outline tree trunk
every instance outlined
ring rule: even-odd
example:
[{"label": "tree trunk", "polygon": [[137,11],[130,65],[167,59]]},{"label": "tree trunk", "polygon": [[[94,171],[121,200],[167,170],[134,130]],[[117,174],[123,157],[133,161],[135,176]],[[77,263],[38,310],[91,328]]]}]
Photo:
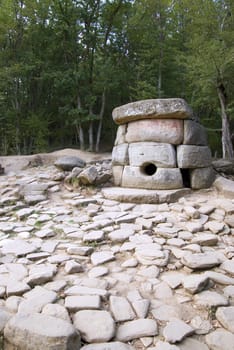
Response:
[{"label": "tree trunk", "polygon": [[217,88],[217,91],[220,103],[221,110],[222,126],[222,148],[223,158],[229,158],[229,159],[234,157],[234,153],[233,148],[231,137],[230,126],[229,118],[226,111],[226,99],[225,88],[223,84],[219,84]]},{"label": "tree trunk", "polygon": [[98,152],[100,147],[101,132],[102,132],[103,119],[105,107],[106,99],[106,91],[104,88],[102,95],[102,99],[101,108],[99,116],[99,120],[96,139],[95,151]]},{"label": "tree trunk", "polygon": [[76,129],[79,140],[80,145],[80,149],[83,150],[85,149],[84,134],[83,129],[81,125],[81,123],[76,123]]},{"label": "tree trunk", "polygon": [[89,137],[89,151],[93,152],[94,148],[94,144],[93,131],[93,121],[91,120],[89,124],[89,131],[88,129]]}]

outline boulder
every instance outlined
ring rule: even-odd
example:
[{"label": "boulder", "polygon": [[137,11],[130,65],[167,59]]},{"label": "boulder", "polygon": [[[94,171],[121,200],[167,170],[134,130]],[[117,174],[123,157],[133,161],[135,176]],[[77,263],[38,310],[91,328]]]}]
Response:
[{"label": "boulder", "polygon": [[200,168],[207,167],[211,165],[211,152],[209,148],[210,147],[204,146],[184,145],[180,145],[178,146],[177,147],[177,159],[178,167],[181,168]]},{"label": "boulder", "polygon": [[54,165],[59,169],[65,171],[71,171],[74,167],[84,168],[86,164],[86,162],[80,158],[75,156],[66,156],[61,158],[60,158],[55,161]]},{"label": "boulder", "polygon": [[215,178],[215,176],[214,171],[212,167],[204,167],[206,168],[202,168],[192,169],[190,172],[190,184],[191,188],[196,189],[198,189],[209,188],[212,184]]},{"label": "boulder", "polygon": [[189,145],[206,146],[207,144],[207,137],[205,128],[199,123],[197,121],[191,120],[184,120],[184,138],[183,142],[185,145]]}]

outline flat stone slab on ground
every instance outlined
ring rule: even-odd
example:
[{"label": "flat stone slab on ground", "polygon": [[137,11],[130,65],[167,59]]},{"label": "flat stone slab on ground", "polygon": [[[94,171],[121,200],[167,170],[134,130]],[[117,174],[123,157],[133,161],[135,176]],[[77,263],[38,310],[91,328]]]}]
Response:
[{"label": "flat stone slab on ground", "polygon": [[234,334],[223,329],[218,329],[213,332],[206,335],[206,342],[210,350],[234,350]]},{"label": "flat stone slab on ground", "polygon": [[117,342],[112,342],[95,344],[91,344],[83,346],[80,350],[134,350],[134,349],[131,345],[125,344],[121,342],[115,341]]},{"label": "flat stone slab on ground", "polygon": [[145,204],[154,204],[167,203],[176,202],[180,198],[192,192],[189,188],[185,188],[172,190],[155,190],[139,189],[133,188],[111,187],[108,188],[102,188],[102,192],[105,198],[112,200],[116,200],[121,202]]},{"label": "flat stone slab on ground", "polygon": [[216,312],[216,316],[217,320],[221,323],[224,328],[233,333],[234,333],[234,306],[231,306],[227,307],[219,307]]},{"label": "flat stone slab on ground", "polygon": [[115,333],[115,323],[109,312],[105,311],[86,310],[82,310],[77,312],[74,316],[74,325],[76,329],[80,332],[81,336],[86,342],[90,343],[94,343],[107,342],[113,338]]},{"label": "flat stone slab on ground", "polygon": [[204,253],[198,253],[192,254],[194,253],[189,253],[185,254],[182,258],[182,263],[186,266],[192,269],[206,269],[211,268],[215,266],[217,266],[221,264],[221,260],[220,259],[215,252],[208,252]]},{"label": "flat stone slab on ground", "polygon": [[179,342],[187,336],[192,335],[190,334],[194,333],[194,329],[183,321],[179,319],[175,319],[170,321],[169,322],[166,326],[163,331],[163,334],[165,338],[165,340],[171,343],[174,343]]}]

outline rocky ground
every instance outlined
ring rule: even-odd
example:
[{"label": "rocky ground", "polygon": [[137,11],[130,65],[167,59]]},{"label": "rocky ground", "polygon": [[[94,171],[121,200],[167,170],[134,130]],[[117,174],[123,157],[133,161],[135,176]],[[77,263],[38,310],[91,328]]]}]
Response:
[{"label": "rocky ground", "polygon": [[[181,198],[176,203],[152,204],[123,203],[104,198],[101,187],[71,187],[64,182],[64,175],[53,164],[53,156],[47,163],[42,156],[42,162],[35,163],[35,158],[28,159],[24,165],[21,158],[13,162],[8,159],[0,159],[8,173],[1,175],[0,188],[0,326],[6,350],[20,349],[117,350],[208,350],[234,350],[234,200],[219,193],[214,189],[197,191]],[[35,164],[28,164],[33,159]]]}]

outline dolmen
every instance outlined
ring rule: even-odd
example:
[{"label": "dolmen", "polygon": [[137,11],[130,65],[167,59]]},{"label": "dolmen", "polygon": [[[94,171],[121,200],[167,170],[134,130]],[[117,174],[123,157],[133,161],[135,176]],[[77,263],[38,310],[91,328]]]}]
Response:
[{"label": "dolmen", "polygon": [[201,124],[186,101],[180,98],[171,98],[167,99],[152,99],[134,102],[118,107],[113,110],[113,120],[118,126],[115,143],[112,154],[112,165],[114,184],[121,187],[130,188],[156,190],[169,190],[185,188],[196,189],[200,189],[209,188],[214,180],[214,174],[211,162],[211,152],[207,142],[206,130]]}]

